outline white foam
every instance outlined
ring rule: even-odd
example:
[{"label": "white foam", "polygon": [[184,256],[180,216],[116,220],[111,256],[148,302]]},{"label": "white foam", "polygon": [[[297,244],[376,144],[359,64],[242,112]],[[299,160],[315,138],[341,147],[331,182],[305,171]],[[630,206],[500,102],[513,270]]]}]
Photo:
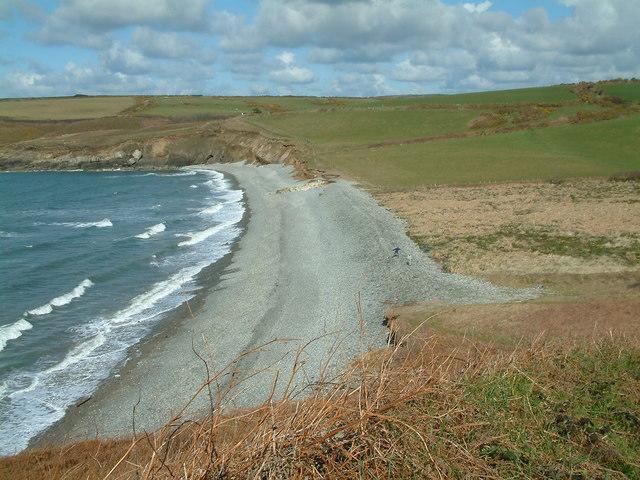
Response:
[{"label": "white foam", "polygon": [[145,232],[142,233],[134,236],[137,238],[142,239],[147,239],[162,232],[166,230],[166,226],[164,223],[160,223],[148,228]]},{"label": "white foam", "polygon": [[189,188],[195,189],[199,188],[198,185],[193,184],[189,186],[191,187]]},{"label": "white foam", "polygon": [[28,311],[27,313],[30,315],[37,316],[45,315],[52,312],[53,308],[51,304],[47,304],[42,306]]},{"label": "white foam", "polygon": [[220,203],[207,208],[202,210],[198,212],[198,215],[208,216],[209,215],[213,215],[220,211],[223,207],[223,203]]},{"label": "white foam", "polygon": [[29,386],[19,390],[13,392],[8,396],[12,398],[17,397],[26,393],[28,393],[36,389],[40,383],[40,381],[38,377],[37,376],[33,378],[33,379],[29,385]]},{"label": "white foam", "polygon": [[227,203],[235,203],[239,202],[243,199],[244,195],[244,194],[243,190],[231,190],[226,193],[223,196]]},{"label": "white foam", "polygon": [[114,226],[109,218],[105,218],[101,220],[96,222],[67,222],[53,223],[53,225],[57,225],[70,227],[77,228],[89,228],[93,227],[98,228],[108,228]]},{"label": "white foam", "polygon": [[142,176],[146,176],[150,175],[152,176],[167,177],[171,177],[192,176],[198,174],[198,170],[185,170],[178,173],[149,173]]},{"label": "white foam", "polygon": [[[242,219],[244,212],[244,208],[240,205],[233,204],[239,204],[244,197],[244,191],[239,189],[237,190],[228,190],[221,196],[223,202],[212,205],[198,212],[199,216],[211,216],[217,214],[227,205],[232,205],[230,211],[223,215],[222,220],[227,220],[217,225],[209,227],[204,230],[196,232],[190,232],[186,234],[179,234],[179,236],[185,236],[190,239],[178,243],[179,247],[190,246],[200,243],[219,232],[236,224]],[[216,192],[221,188],[225,188],[228,184],[224,179],[224,175],[218,172],[211,170],[201,171],[207,174],[213,178],[203,183]]]},{"label": "white foam", "polygon": [[[129,175],[129,177],[143,177],[152,176],[161,177],[192,176],[202,171],[198,170],[183,170],[178,173],[161,173],[151,172],[133,175]],[[120,176],[112,176],[111,178],[123,178]]]},{"label": "white foam", "polygon": [[85,279],[71,291],[63,295],[56,297],[46,304],[40,307],[28,311],[27,314],[37,316],[45,315],[52,312],[53,307],[59,307],[68,304],[73,300],[80,297],[85,293],[86,289],[94,285],[90,279]]},{"label": "white foam", "polygon": [[43,371],[43,374],[49,374],[63,370],[69,366],[74,364],[88,357],[94,351],[105,343],[106,339],[104,333],[98,333],[98,334],[73,348],[65,357],[61,362]]},{"label": "white foam", "polygon": [[[212,180],[217,180],[219,181],[224,179],[224,175],[221,173],[214,170],[201,170],[198,172],[204,173],[209,176],[212,177]],[[209,184],[210,184],[211,180],[207,182],[204,183]]]},{"label": "white foam", "polygon": [[148,291],[135,297],[131,302],[129,306],[113,315],[110,323],[117,324],[121,324],[130,320],[134,317],[155,306],[158,302],[179,290],[184,285],[192,280],[208,263],[201,264],[184,268],[164,281],[158,282]]},{"label": "white foam", "polygon": [[85,293],[86,289],[94,285],[92,281],[88,279],[85,279],[77,286],[70,292],[64,295],[54,298],[50,303],[54,306],[62,306],[70,303],[73,299],[81,297]]},{"label": "white foam", "polygon": [[[33,325],[24,319],[21,319],[16,322],[10,325],[0,327],[0,351],[2,351],[10,340],[18,339],[22,334],[23,331],[28,330],[33,328]],[[0,391],[0,397],[3,395]]]},{"label": "white foam", "polygon": [[240,215],[240,218],[225,222],[198,232],[186,234],[189,236],[189,240],[186,240],[178,243],[179,247],[195,245],[202,242],[210,237],[215,234],[221,231],[234,225],[240,221],[242,217]]}]

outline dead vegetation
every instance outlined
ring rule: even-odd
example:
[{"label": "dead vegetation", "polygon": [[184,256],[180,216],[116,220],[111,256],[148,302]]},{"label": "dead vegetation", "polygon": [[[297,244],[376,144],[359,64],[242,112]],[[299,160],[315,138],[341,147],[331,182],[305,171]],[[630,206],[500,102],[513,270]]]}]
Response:
[{"label": "dead vegetation", "polygon": [[[436,259],[452,272],[490,276],[501,275],[617,273],[640,270],[640,187],[636,181],[581,180],[541,183],[505,184],[462,187],[436,187],[418,190],[383,193],[376,196],[383,205],[408,221],[410,234]],[[619,180],[633,179],[633,174],[620,175]]]},{"label": "dead vegetation", "polygon": [[423,324],[433,319],[429,315],[416,326],[395,323],[396,345],[363,357],[339,380],[325,383],[304,400],[268,401],[258,408],[229,414],[221,413],[219,392],[215,392],[215,376],[201,390],[211,393],[211,413],[197,422],[176,417],[157,433],[138,433],[134,438],[114,441],[96,440],[30,452],[0,460],[0,476],[17,480],[37,478],[156,479],[404,478],[638,478],[640,447],[640,353],[635,342],[618,339],[566,348],[531,341],[514,349],[449,333],[435,332],[411,341]]}]

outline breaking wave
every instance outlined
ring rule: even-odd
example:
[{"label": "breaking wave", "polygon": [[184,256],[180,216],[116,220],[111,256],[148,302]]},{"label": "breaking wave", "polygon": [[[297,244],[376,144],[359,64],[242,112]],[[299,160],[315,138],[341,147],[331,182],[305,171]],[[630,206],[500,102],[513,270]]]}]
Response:
[{"label": "breaking wave", "polygon": [[143,239],[147,239],[162,232],[166,230],[166,225],[163,223],[159,223],[149,228],[144,232],[135,236],[136,238]]},{"label": "breaking wave", "polygon": [[67,222],[53,223],[53,225],[65,226],[75,228],[89,228],[93,227],[98,228],[106,228],[113,227],[111,220],[106,218],[96,222]]},{"label": "breaking wave", "polygon": [[19,338],[22,334],[23,331],[28,330],[33,328],[33,325],[24,319],[21,319],[13,324],[5,326],[0,327],[0,352],[4,349],[9,341]]},{"label": "breaking wave", "polygon": [[54,307],[59,307],[68,304],[73,300],[80,297],[85,293],[86,289],[94,285],[90,279],[85,279],[71,291],[63,295],[56,297],[46,304],[40,307],[27,311],[26,314],[34,316],[39,316],[51,313]]}]

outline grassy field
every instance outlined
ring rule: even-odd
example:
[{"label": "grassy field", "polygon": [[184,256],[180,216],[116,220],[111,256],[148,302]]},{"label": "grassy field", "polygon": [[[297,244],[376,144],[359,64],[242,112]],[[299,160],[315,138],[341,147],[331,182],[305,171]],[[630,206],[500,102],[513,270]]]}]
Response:
[{"label": "grassy field", "polygon": [[532,180],[593,176],[605,176],[625,170],[637,170],[640,164],[640,115],[636,115],[603,122],[534,129],[510,133],[376,148],[362,148],[346,150],[331,155],[319,154],[314,160],[314,165],[319,168],[339,171],[366,183],[384,188],[412,188],[428,185],[449,183],[458,184]]},{"label": "grassy field", "polygon": [[27,99],[13,100],[0,100],[0,117],[21,120],[64,120],[85,119],[114,116],[126,109],[134,106],[135,102],[134,97],[80,97],[74,98]]},{"label": "grassy field", "polygon": [[581,104],[577,105],[573,105],[563,106],[556,108],[552,109],[547,118],[552,120],[563,117],[568,117],[573,116],[580,112],[599,112],[605,110],[605,108],[599,105],[585,104]]},{"label": "grassy field", "polygon": [[631,102],[640,102],[640,82],[632,82],[628,83],[623,83],[605,84],[602,89],[608,94],[622,99]]},{"label": "grassy field", "polygon": [[562,103],[576,100],[576,96],[570,91],[569,85],[560,85],[558,86],[529,88],[513,90],[495,91],[459,94],[393,97],[380,98],[379,104],[384,105],[400,106],[425,104],[438,105],[488,104],[542,103]]},{"label": "grassy field", "polygon": [[466,131],[471,120],[479,115],[477,111],[464,109],[428,110],[383,109],[371,111],[356,109],[316,112],[298,112],[252,117],[251,122],[272,132],[287,136],[292,136],[333,151],[342,146],[408,139],[425,136],[435,136]]},{"label": "grassy field", "polygon": [[[215,97],[193,96],[161,96],[152,98],[150,104],[139,113],[148,116],[161,116],[181,118],[190,117],[200,117],[233,116],[257,112],[271,113],[317,109],[330,104],[330,100],[324,100],[314,97]],[[354,99],[341,99],[338,105],[350,105],[360,100]]]},{"label": "grassy field", "polygon": [[[640,116],[630,110],[623,115],[610,106],[579,102],[569,86],[551,87],[445,96],[441,95],[393,97],[344,101],[344,105],[325,109],[304,109],[251,116],[248,121],[270,132],[307,145],[312,153],[310,164],[316,168],[346,175],[370,186],[385,189],[404,189],[436,184],[467,184],[493,182],[543,180],[574,177],[601,176],[637,169],[640,162]],[[610,86],[627,88],[628,84],[614,84]]]},{"label": "grassy field", "polygon": [[[403,189],[443,183],[461,184],[609,175],[622,171],[637,170],[640,163],[639,144],[640,115],[632,102],[624,106],[595,103],[573,93],[571,85],[449,95],[397,96],[366,98],[162,96],[152,97],[90,97],[55,99],[0,100],[0,146],[19,141],[59,137],[58,145],[83,143],[81,136],[68,140],[60,136],[80,132],[102,132],[85,136],[93,149],[103,140],[110,146],[119,138],[143,139],[163,132],[149,130],[148,122],[174,123],[176,128],[188,121],[193,123],[223,117],[239,117],[269,134],[279,136],[303,147],[308,156],[303,159],[313,167],[342,174],[374,187],[385,189]],[[640,98],[639,83],[620,82],[597,85],[613,95],[629,100]],[[68,123],[43,123],[50,120],[64,120]]]},{"label": "grassy field", "polygon": [[6,121],[0,120],[0,145],[5,145],[13,143],[41,138],[49,138],[53,139],[66,135],[81,133],[85,133],[87,139],[93,132],[100,131],[113,133],[119,130],[123,130],[131,132],[139,131],[143,125],[142,119],[134,117],[104,117],[95,119],[40,122],[30,121],[26,122]]},{"label": "grassy field", "polygon": [[254,110],[266,113],[272,113],[336,109],[353,109],[414,108],[442,105],[454,106],[469,104],[479,105],[531,103],[563,103],[575,101],[576,97],[567,86],[553,86],[496,92],[488,92],[448,95],[398,96],[367,98],[279,97],[262,96],[258,97],[241,97],[165,96],[153,97],[149,105],[139,112],[143,115],[175,117],[198,117],[235,115],[252,113]]}]

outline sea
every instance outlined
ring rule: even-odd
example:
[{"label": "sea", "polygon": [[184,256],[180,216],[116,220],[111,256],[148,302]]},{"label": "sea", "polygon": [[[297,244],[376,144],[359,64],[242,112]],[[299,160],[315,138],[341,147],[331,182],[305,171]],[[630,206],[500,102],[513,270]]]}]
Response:
[{"label": "sea", "polygon": [[245,206],[242,190],[222,174],[211,170],[180,170],[171,172],[133,172],[129,171],[0,173],[0,455],[14,454],[26,448],[30,440],[62,417],[68,407],[91,395],[102,382],[117,371],[130,357],[133,346],[162,326],[176,308],[194,297],[203,286],[199,274],[230,252],[233,243],[241,233]]}]

